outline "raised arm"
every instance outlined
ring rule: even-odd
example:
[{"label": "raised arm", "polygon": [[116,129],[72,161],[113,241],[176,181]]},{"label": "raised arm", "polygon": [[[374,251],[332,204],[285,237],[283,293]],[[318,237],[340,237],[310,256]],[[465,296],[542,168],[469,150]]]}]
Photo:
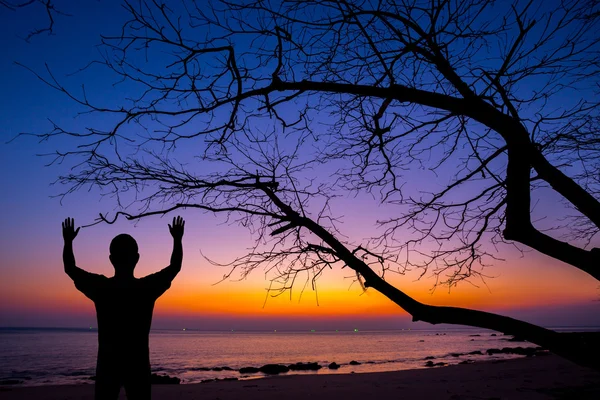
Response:
[{"label": "raised arm", "polygon": [[62,224],[62,231],[64,242],[63,257],[64,270],[74,281],[79,268],[76,267],[75,257],[73,251],[73,242],[78,233],[81,228],[74,229],[74,218],[67,218]]},{"label": "raised arm", "polygon": [[183,252],[182,239],[184,232],[184,228],[185,222],[179,215],[173,219],[172,225],[169,223],[169,230],[173,239],[173,249],[170,261],[170,264],[167,268],[171,277],[171,280],[178,274],[181,269],[183,257]]},{"label": "raised arm", "polygon": [[63,254],[64,272],[74,281],[76,288],[86,295],[90,299],[94,300],[99,286],[105,277],[101,275],[93,274],[81,269],[76,266],[75,257],[73,251],[73,242],[78,233],[80,228],[74,229],[74,218],[67,218],[62,224],[62,230],[64,242]]},{"label": "raised arm", "polygon": [[173,249],[169,266],[166,267],[160,271],[142,278],[142,281],[146,284],[150,294],[155,298],[160,297],[164,292],[170,288],[171,282],[179,272],[181,269],[183,257],[183,252],[182,239],[184,232],[185,221],[179,216],[173,219],[173,223],[168,225],[170,233],[173,238]]}]

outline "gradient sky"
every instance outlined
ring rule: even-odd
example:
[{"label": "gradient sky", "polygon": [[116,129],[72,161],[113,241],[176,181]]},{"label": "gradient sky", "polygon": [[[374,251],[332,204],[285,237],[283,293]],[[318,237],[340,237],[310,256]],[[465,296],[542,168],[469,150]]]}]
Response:
[{"label": "gradient sky", "polygon": [[[19,132],[45,132],[50,126],[47,118],[70,124],[78,124],[72,117],[79,110],[65,96],[45,86],[29,72],[13,63],[17,61],[41,71],[46,62],[60,78],[81,67],[95,55],[99,32],[111,32],[119,28],[123,16],[112,0],[82,2],[56,2],[66,6],[73,17],[58,17],[54,36],[40,35],[27,44],[21,39],[34,24],[44,23],[42,10],[33,8],[14,13],[0,8],[0,48],[4,49],[0,62],[0,139],[0,185],[2,192],[0,199],[0,326],[96,326],[93,304],[76,290],[62,268],[61,221],[67,217],[74,217],[77,225],[89,223],[101,212],[114,211],[114,204],[108,199],[100,199],[96,193],[80,192],[61,200],[50,196],[60,193],[61,187],[51,185],[55,178],[66,170],[64,166],[44,167],[49,160],[35,155],[53,151],[61,141],[38,143],[35,139],[24,137],[5,144]],[[184,266],[169,291],[157,301],[153,326],[157,328],[240,329],[339,329],[422,328],[430,325],[412,324],[407,314],[373,290],[363,292],[346,270],[328,271],[318,283],[318,295],[308,287],[301,296],[301,286],[289,294],[265,300],[268,284],[263,271],[256,271],[243,281],[229,280],[216,284],[227,271],[206,263],[200,252],[219,261],[226,261],[242,254],[252,242],[247,230],[222,224],[222,218],[191,210],[181,214],[187,220],[184,241]],[[485,271],[492,277],[478,287],[465,283],[449,291],[441,286],[431,294],[433,280],[427,276],[417,282],[417,274],[388,277],[391,282],[419,300],[430,304],[462,306],[502,313],[544,325],[600,325],[600,292],[598,283],[581,271],[534,252],[520,253],[505,247],[500,255],[504,260]],[[77,265],[92,272],[113,275],[108,260],[108,245],[112,237],[123,232],[132,234],[139,243],[141,258],[135,276],[151,273],[169,264],[171,239],[167,227],[170,218],[155,217],[132,223],[122,220],[114,225],[98,225],[81,231],[75,243]],[[340,231],[357,241],[368,235],[364,227],[386,211],[382,208],[364,206],[365,199],[343,199],[340,204],[346,217]],[[106,84],[105,77],[86,75],[77,79],[86,82],[87,91],[107,100],[118,90]],[[549,194],[540,206],[550,210],[557,200]]]}]

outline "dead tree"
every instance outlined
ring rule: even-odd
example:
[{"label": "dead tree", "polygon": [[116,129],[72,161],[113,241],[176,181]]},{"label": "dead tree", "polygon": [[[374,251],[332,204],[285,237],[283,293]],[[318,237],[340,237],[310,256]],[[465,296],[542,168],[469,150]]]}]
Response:
[{"label": "dead tree", "polygon": [[50,35],[54,32],[55,18],[58,15],[69,15],[57,8],[52,0],[26,0],[22,1],[0,0],[0,12],[9,12],[18,13],[27,8],[32,9],[37,7],[39,11],[45,13],[46,17],[46,22],[43,26],[30,28],[30,30],[23,39],[28,42],[35,36],[45,33]]},{"label": "dead tree", "polygon": [[[496,257],[490,245],[502,241],[517,242],[586,272],[593,279],[600,279],[600,251],[592,246],[600,225],[599,182],[599,34],[598,3],[564,0],[549,5],[541,1],[492,2],[483,0],[352,1],[348,0],[215,1],[208,7],[193,1],[166,5],[156,0],[125,4],[131,17],[116,36],[103,36],[103,58],[90,66],[102,65],[134,88],[129,99],[117,104],[95,104],[92,94],[72,92],[48,71],[37,76],[91,111],[109,116],[110,126],[89,125],[85,130],[72,130],[56,125],[40,139],[71,135],[76,146],[57,150],[55,161],[71,160],[77,164],[72,173],[59,179],[72,191],[91,186],[118,197],[134,194],[140,212],[122,211],[130,220],[192,207],[230,215],[257,234],[257,249],[230,265],[248,272],[260,265],[277,270],[282,290],[290,288],[299,271],[310,270],[316,276],[338,262],[354,270],[366,286],[378,290],[412,315],[414,320],[475,326],[517,335],[583,365],[599,368],[599,345],[588,336],[559,333],[499,315],[452,307],[436,307],[419,303],[381,278],[393,266],[433,271],[443,284],[453,285],[480,272],[479,268]],[[337,238],[336,223],[327,206],[337,190],[378,193],[382,202],[397,206],[397,213],[382,223],[382,234],[367,244],[352,245]],[[553,232],[538,228],[532,221],[532,197],[541,189],[551,189],[563,197],[573,215]],[[431,169],[447,180],[444,189],[423,193],[403,176],[414,167]],[[202,160],[194,169],[177,162],[178,144],[195,145]],[[308,167],[341,164],[334,180],[318,181],[307,178]],[[439,248],[423,257],[417,246],[434,242]],[[313,208],[308,203],[322,200],[321,207]],[[221,166],[206,174],[209,164]]]}]

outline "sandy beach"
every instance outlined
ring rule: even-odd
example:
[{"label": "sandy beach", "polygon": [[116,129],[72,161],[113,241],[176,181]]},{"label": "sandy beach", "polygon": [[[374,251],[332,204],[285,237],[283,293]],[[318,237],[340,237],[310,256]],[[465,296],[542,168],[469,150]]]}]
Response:
[{"label": "sandy beach", "polygon": [[[375,396],[381,398],[424,399],[529,399],[600,399],[600,373],[580,367],[553,355],[502,361],[494,361],[427,369],[357,374],[274,376],[260,379],[231,381],[219,381],[185,385],[154,385],[152,391],[154,400],[179,399],[248,400],[271,399],[303,400],[310,399],[365,399]],[[93,399],[93,384],[78,385],[25,387],[16,388],[6,387],[0,388],[0,399],[5,400],[29,399],[50,400],[66,399],[75,400]],[[126,399],[122,389],[120,399]]]}]

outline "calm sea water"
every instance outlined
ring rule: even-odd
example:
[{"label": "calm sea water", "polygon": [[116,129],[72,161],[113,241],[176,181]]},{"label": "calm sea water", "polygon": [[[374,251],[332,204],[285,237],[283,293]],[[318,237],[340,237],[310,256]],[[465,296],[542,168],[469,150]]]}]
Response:
[{"label": "calm sea water", "polygon": [[[153,371],[179,377],[186,383],[193,383],[208,379],[233,377],[240,378],[263,375],[242,375],[237,371],[206,371],[202,369],[226,366],[235,369],[248,366],[260,366],[269,363],[291,364],[298,362],[317,362],[325,367],[317,372],[295,372],[304,374],[357,373],[423,368],[426,356],[436,357],[434,361],[455,364],[468,359],[477,360],[515,357],[510,355],[463,355],[456,357],[450,353],[466,353],[477,350],[484,352],[489,348],[514,347],[518,346],[531,347],[529,343],[507,342],[508,337],[500,335],[494,336],[488,331],[464,330],[412,331],[330,332],[212,332],[159,330],[150,332],[151,360]],[[94,375],[97,346],[97,335],[96,331],[56,329],[30,329],[0,328],[0,381],[15,380],[23,382],[16,385],[34,385],[92,383],[89,377]],[[326,365],[334,361],[342,366],[337,370],[329,370]],[[352,360],[359,361],[361,365],[348,365]]]}]

